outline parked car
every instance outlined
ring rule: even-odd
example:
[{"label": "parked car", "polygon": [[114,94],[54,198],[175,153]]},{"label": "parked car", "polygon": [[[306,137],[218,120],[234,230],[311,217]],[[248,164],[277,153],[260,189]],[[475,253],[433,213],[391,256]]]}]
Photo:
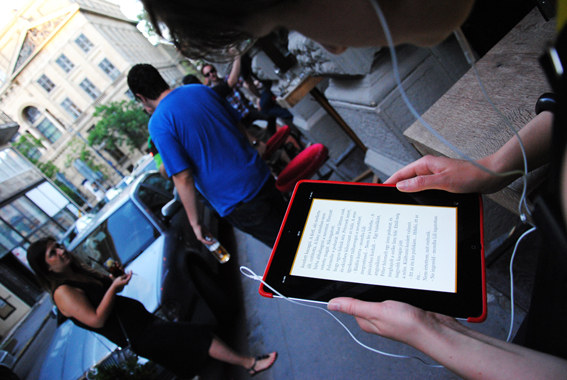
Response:
[{"label": "parked car", "polygon": [[63,244],[66,247],[68,247],[74,238],[93,221],[95,215],[90,213],[82,216],[73,223],[64,234],[60,240],[59,238],[59,243]]},{"label": "parked car", "polygon": [[[99,211],[93,220],[69,245],[68,250],[96,269],[104,271],[104,263],[111,259],[120,263],[135,274],[121,295],[139,300],[149,310],[168,320],[182,320],[215,325],[220,310],[225,307],[226,296],[215,275],[219,265],[205,247],[196,239],[183,208],[174,197],[172,182],[163,178],[157,171],[145,173],[134,180],[132,184]],[[74,380],[83,377],[96,363],[116,360],[116,346],[102,336],[76,326],[68,319],[58,327],[41,371],[40,379]],[[203,207],[199,210],[206,225],[215,233],[218,220],[213,213]],[[161,212],[165,205],[166,213]]]}]

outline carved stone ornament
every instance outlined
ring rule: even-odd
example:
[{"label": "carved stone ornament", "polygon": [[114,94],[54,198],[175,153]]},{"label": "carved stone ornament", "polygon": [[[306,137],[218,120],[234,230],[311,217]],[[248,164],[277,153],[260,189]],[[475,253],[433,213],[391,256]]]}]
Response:
[{"label": "carved stone ornament", "polygon": [[289,42],[288,49],[297,59],[299,65],[308,71],[313,75],[317,76],[321,75],[326,76],[363,76],[369,73],[375,54],[381,48],[350,48],[339,55],[335,55],[324,49],[321,45],[297,32],[290,32],[288,36]]},{"label": "carved stone ornament", "polygon": [[15,73],[25,61],[35,52],[36,48],[42,44],[45,41],[67,16],[66,14],[50,20],[42,24],[29,29],[27,32],[14,68]]}]

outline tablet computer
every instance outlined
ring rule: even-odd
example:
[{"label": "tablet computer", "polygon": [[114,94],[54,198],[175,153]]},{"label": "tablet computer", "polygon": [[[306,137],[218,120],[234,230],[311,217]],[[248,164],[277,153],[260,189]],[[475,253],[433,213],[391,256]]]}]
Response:
[{"label": "tablet computer", "polygon": [[[301,181],[296,186],[263,278],[266,283],[288,298],[324,303],[338,296],[351,297],[366,301],[394,300],[408,303],[417,307],[474,322],[483,322],[486,317],[486,295],[482,217],[482,198],[477,194],[456,194],[436,190],[408,193],[397,191],[396,186],[322,181]],[[262,284],[259,292],[266,297],[278,296]]]}]

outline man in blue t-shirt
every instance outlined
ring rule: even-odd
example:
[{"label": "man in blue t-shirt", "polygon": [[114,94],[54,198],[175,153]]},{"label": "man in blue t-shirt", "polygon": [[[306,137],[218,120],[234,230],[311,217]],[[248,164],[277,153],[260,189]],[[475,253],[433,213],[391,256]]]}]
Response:
[{"label": "man in blue t-shirt", "polygon": [[153,66],[145,64],[133,66],[128,75],[128,83],[131,90],[152,116],[149,123],[150,135],[162,157],[167,174],[172,177],[197,238],[205,244],[211,244],[206,238],[209,234],[201,223],[196,207],[197,190],[202,194],[214,209],[234,226],[250,234],[270,247],[274,244],[287,207],[281,195],[276,189],[269,169],[253,147],[249,144],[239,123],[241,117],[227,102],[206,86],[194,84],[171,89]]}]

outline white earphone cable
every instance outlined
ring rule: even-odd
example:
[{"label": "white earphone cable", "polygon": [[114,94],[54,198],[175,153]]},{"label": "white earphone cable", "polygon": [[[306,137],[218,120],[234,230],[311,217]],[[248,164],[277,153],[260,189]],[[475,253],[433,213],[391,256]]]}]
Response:
[{"label": "white earphone cable", "polygon": [[359,341],[346,326],[346,325],[328,310],[324,308],[295,300],[289,298],[283,295],[265,282],[261,277],[257,275],[249,268],[241,265],[240,270],[242,274],[249,278],[260,282],[278,296],[294,304],[319,310],[323,311],[329,315],[343,327],[355,342],[364,348],[378,354],[394,358],[411,359],[416,359],[426,366],[436,368],[443,368],[443,366],[434,364],[429,364],[419,357],[394,354],[385,352],[371,347]]}]

